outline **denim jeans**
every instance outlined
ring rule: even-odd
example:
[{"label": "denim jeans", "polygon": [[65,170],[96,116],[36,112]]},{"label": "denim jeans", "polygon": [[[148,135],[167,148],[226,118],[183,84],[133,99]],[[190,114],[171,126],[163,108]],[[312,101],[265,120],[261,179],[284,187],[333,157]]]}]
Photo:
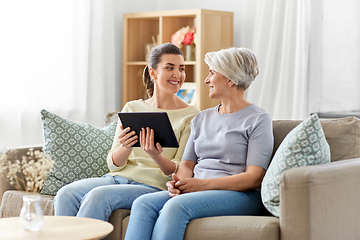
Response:
[{"label": "denim jeans", "polygon": [[129,223],[126,234],[125,240],[144,240],[148,239],[161,240],[183,240],[185,231],[187,225],[190,220],[198,218],[217,216],[244,215],[256,215],[260,213],[261,209],[261,197],[259,192],[255,190],[244,192],[221,190],[211,190],[207,191],[195,192],[183,194],[170,198],[167,191],[163,191],[144,195],[135,200],[132,207]]},{"label": "denim jeans", "polygon": [[121,208],[124,209],[130,209],[134,200],[138,197],[144,194],[156,192],[162,190],[155,187],[140,183],[118,176],[112,176],[107,174],[100,178],[91,178],[79,180],[62,187],[58,192],[54,199],[55,216],[72,216],[93,218],[107,221],[113,210]]}]

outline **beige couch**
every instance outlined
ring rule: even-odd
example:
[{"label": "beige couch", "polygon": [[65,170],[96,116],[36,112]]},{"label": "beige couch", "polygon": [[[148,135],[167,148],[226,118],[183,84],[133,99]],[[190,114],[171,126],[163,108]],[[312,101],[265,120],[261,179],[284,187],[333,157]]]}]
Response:
[{"label": "beige couch", "polygon": [[[186,240],[234,239],[249,240],[276,240],[294,240],[303,240],[360,239],[360,120],[353,117],[321,121],[326,137],[331,149],[331,163],[315,166],[304,167],[288,170],[283,173],[281,179],[281,214],[280,219],[264,211],[263,216],[236,216],[214,217],[192,220],[188,225],[185,235]],[[14,190],[8,185],[5,176],[0,176],[0,198],[2,195],[2,204],[0,210],[1,217],[7,217],[18,216],[22,203],[22,197],[26,192]],[[113,212],[109,220],[114,226],[114,231],[105,239],[123,239],[128,222],[129,210],[118,209]],[[273,122],[275,142],[274,152],[288,132],[301,122],[300,121],[278,120]],[[53,215],[53,197],[43,195],[41,204],[46,215]],[[21,149],[18,154],[23,154],[28,149]]]}]

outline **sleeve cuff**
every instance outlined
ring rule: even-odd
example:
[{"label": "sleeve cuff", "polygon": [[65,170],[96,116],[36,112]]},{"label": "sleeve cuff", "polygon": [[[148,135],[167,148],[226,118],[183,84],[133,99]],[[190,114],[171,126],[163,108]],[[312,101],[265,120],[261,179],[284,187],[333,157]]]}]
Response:
[{"label": "sleeve cuff", "polygon": [[108,160],[107,158],[108,165],[110,172],[117,172],[123,169],[126,165],[125,163],[123,166],[119,167],[115,165],[112,158],[113,154],[113,151],[112,153],[108,155]]}]

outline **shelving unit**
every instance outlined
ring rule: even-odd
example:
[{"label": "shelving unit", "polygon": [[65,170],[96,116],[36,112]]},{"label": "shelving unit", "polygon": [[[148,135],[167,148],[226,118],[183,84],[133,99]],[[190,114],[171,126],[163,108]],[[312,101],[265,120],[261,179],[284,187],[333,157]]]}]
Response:
[{"label": "shelving unit", "polygon": [[122,103],[141,98],[146,99],[147,97],[145,88],[142,82],[142,74],[147,63],[145,59],[146,52],[145,45],[152,42],[152,36],[158,37],[158,44],[171,42],[171,36],[182,27],[189,26],[196,26],[196,38],[195,61],[186,61],[186,82],[196,82],[196,105],[202,110],[217,105],[219,102],[208,97],[209,91],[207,86],[203,83],[208,73],[208,67],[204,61],[204,57],[207,52],[214,51],[233,46],[233,13],[220,11],[198,9],[188,10],[162,11],[123,14],[123,80]]}]

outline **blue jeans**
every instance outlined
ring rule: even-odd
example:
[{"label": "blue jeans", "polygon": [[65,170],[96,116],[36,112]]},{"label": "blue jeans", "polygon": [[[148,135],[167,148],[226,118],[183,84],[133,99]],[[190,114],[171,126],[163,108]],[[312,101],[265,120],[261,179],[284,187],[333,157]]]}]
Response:
[{"label": "blue jeans", "polygon": [[261,209],[261,197],[259,192],[255,190],[243,192],[220,190],[211,190],[207,191],[195,192],[183,194],[170,198],[167,191],[163,191],[144,195],[136,199],[133,204],[131,211],[130,219],[126,233],[125,240],[144,240],[148,239],[161,240],[183,240],[187,223],[193,219],[217,216],[242,215],[256,215],[260,213]]},{"label": "blue jeans", "polygon": [[118,176],[112,176],[107,174],[100,178],[91,178],[79,180],[62,187],[58,192],[54,199],[55,216],[72,216],[93,218],[107,221],[113,210],[121,208],[124,209],[130,209],[134,200],[138,197],[144,194],[160,191],[161,189],[143,184]]}]

